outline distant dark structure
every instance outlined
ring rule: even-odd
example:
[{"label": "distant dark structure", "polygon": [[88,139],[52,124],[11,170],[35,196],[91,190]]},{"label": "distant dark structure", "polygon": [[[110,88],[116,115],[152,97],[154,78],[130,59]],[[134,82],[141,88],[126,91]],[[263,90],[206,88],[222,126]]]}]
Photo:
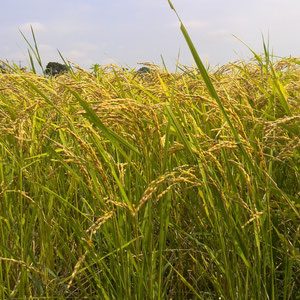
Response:
[{"label": "distant dark structure", "polygon": [[150,73],[151,71],[151,69],[147,67],[142,67],[136,71],[139,73],[142,74]]},{"label": "distant dark structure", "polygon": [[46,67],[45,71],[46,75],[50,75],[54,76],[56,75],[65,73],[69,71],[68,67],[66,65],[58,63],[59,62],[49,62]]}]

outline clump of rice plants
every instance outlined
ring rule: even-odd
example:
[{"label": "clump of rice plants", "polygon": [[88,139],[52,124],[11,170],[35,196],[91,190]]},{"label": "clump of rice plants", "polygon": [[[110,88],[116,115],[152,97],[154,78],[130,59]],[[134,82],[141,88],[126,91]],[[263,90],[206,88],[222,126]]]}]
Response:
[{"label": "clump of rice plants", "polygon": [[284,58],[274,62],[268,55],[260,56],[256,54],[252,61],[230,63],[208,73],[196,53],[183,25],[182,30],[195,58],[197,68],[182,67],[186,71],[171,73],[154,65],[151,72],[140,76],[113,66],[105,68],[99,66],[91,73],[75,66],[70,73],[47,77],[12,67],[11,72],[0,74],[0,296],[3,299],[25,298],[108,299],[297,299],[300,295],[299,241],[300,153],[300,61],[296,58]]},{"label": "clump of rice plants", "polygon": [[[0,154],[0,228],[1,232],[0,255],[0,293],[2,298],[31,297],[58,297],[75,298],[88,297],[112,299],[217,299],[265,299],[272,298],[295,299],[299,290],[299,186],[300,76],[299,61],[295,58],[286,58],[262,67],[258,61],[232,63],[223,66],[209,75],[232,127],[229,126],[217,103],[211,96],[197,70],[172,74],[158,69],[142,77],[116,69],[100,68],[95,76],[81,69],[58,77],[45,77],[29,72],[17,72],[0,75]],[[285,98],[288,111],[281,103],[281,96]],[[245,152],[237,144],[235,134]]]}]

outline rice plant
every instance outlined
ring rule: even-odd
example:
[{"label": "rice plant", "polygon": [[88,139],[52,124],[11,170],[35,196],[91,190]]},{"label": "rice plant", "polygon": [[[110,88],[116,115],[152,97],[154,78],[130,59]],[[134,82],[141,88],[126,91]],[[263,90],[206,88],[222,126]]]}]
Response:
[{"label": "rice plant", "polygon": [[299,241],[300,157],[300,62],[298,58],[283,58],[275,61],[266,51],[264,55],[254,54],[253,60],[230,63],[209,72],[204,67],[182,22],[181,29],[195,59],[196,67],[177,66],[186,72],[171,73],[153,65],[150,73],[140,75],[114,66],[93,68],[91,73],[75,65],[70,73],[49,77],[11,67],[10,73],[0,73],[0,299],[212,299],[297,299],[300,295]]}]

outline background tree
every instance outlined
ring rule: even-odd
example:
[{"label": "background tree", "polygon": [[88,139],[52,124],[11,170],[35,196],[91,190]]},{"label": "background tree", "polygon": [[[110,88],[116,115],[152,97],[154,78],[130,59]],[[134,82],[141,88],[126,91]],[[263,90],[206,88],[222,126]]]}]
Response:
[{"label": "background tree", "polygon": [[49,62],[46,67],[45,71],[46,75],[55,75],[62,74],[69,71],[68,67],[66,65],[58,63],[59,62]]},{"label": "background tree", "polygon": [[151,69],[147,67],[142,67],[138,69],[137,72],[141,74],[150,73],[151,71]]}]

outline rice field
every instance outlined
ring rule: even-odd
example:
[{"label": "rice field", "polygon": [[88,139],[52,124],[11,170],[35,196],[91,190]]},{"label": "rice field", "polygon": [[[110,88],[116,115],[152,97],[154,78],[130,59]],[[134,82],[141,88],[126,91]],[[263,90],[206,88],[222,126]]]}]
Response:
[{"label": "rice field", "polygon": [[155,66],[150,74],[140,75],[113,67],[101,68],[94,74],[77,67],[74,72],[55,77],[46,77],[29,72],[17,71],[0,75],[0,240],[0,294],[2,299],[33,298],[100,299],[298,299],[300,286],[299,257],[299,230],[300,88],[299,59],[289,58],[266,64],[262,61],[237,62],[222,66],[209,75],[222,107],[212,98],[197,68],[185,68],[185,72],[170,73]]},{"label": "rice field", "polygon": [[182,23],[181,28],[197,64],[191,67],[179,65],[174,73],[149,63],[150,73],[141,74],[115,66],[97,67],[91,72],[73,64],[71,72],[56,76],[37,75],[33,67],[30,71],[21,70],[16,66],[10,66],[8,73],[0,73],[0,299],[300,299],[300,247],[299,243],[300,173],[300,59],[291,57],[275,59],[265,51],[264,55],[254,54],[253,60],[232,62],[213,70],[204,67]]}]

